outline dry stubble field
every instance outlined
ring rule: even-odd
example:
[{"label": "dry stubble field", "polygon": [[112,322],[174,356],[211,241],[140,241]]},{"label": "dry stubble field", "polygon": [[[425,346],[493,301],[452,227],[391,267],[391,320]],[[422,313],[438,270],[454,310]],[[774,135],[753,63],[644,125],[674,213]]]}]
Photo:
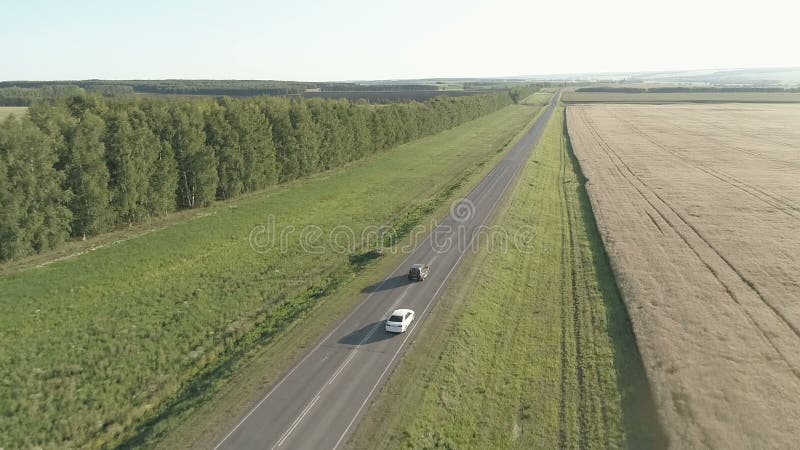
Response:
[{"label": "dry stubble field", "polygon": [[796,448],[800,417],[800,166],[800,105],[721,105],[575,105],[568,108],[568,125],[571,142],[584,174],[595,217],[629,313],[642,356],[671,448]]}]

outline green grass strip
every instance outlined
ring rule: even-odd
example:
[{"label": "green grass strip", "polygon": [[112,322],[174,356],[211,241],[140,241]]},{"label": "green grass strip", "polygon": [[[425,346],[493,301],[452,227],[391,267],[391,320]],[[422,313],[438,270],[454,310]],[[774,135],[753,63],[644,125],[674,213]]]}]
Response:
[{"label": "green grass strip", "polygon": [[352,440],[355,448],[606,448],[663,446],[663,435],[656,420],[650,394],[628,318],[597,231],[580,174],[563,131],[563,109],[556,111],[541,141],[494,226],[509,236],[532,230],[526,246],[485,247],[466,261],[431,316]]}]

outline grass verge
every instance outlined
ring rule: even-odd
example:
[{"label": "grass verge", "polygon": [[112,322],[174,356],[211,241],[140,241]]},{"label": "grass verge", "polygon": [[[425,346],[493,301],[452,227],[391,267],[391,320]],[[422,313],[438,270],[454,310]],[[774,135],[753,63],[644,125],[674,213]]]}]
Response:
[{"label": "grass verge", "polygon": [[[0,352],[0,409],[6,413],[0,416],[0,448],[140,446],[152,443],[214,393],[223,381],[258,347],[277,341],[300,319],[359,274],[380,265],[368,244],[358,239],[363,231],[374,227],[403,234],[472,181],[536,113],[536,107],[514,106],[437,135],[411,143],[340,170],[216,206],[190,221],[167,224],[161,229],[44,266],[8,271],[0,277],[0,339],[4,344]],[[346,226],[355,237],[346,251],[308,252],[308,246],[331,249],[328,232],[338,226]],[[285,352],[294,354],[297,343],[281,341],[274,349],[270,369],[279,367]],[[268,240],[293,227],[296,233],[270,246]],[[311,323],[307,336],[314,336],[331,323]],[[265,230],[267,241],[252,239],[254,230]],[[333,307],[346,310],[346,301]],[[312,235],[296,234],[311,229]]]},{"label": "grass verge", "polygon": [[649,390],[625,308],[621,300],[592,215],[579,170],[564,134],[562,109],[555,113],[540,143],[493,225],[512,235],[523,230],[534,230],[526,246],[488,249],[484,247],[463,264],[394,374],[369,410],[349,444],[356,448],[637,448],[663,448],[664,436],[657,422]]}]

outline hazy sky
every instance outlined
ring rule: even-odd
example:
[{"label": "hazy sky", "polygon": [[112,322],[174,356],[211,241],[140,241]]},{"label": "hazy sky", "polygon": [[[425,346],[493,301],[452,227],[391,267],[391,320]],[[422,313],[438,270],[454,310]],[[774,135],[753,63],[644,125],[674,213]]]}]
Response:
[{"label": "hazy sky", "polygon": [[212,78],[310,80],[395,79],[406,78],[496,76],[584,72],[716,68],[800,66],[798,12],[794,1],[762,0],[755,2],[684,0],[573,0],[540,2],[531,0],[408,0],[387,2],[362,0],[312,1],[291,0],[273,1],[239,0],[88,1],[2,0],[3,25],[0,29],[0,80],[41,79]]}]

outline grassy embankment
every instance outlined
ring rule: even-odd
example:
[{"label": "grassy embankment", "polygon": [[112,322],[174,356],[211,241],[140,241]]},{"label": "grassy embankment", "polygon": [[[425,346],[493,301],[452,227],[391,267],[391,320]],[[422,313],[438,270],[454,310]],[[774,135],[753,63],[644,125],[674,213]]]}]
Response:
[{"label": "grassy embankment", "polygon": [[662,103],[685,102],[714,103],[734,102],[749,103],[789,103],[800,102],[800,93],[788,92],[730,92],[708,93],[627,93],[599,92],[565,92],[562,97],[562,101],[577,103],[607,102],[616,103]]},{"label": "grassy embankment", "polygon": [[[351,228],[357,237],[367,227],[384,225],[403,235],[455,195],[470,186],[513,137],[528,124],[538,109],[530,106],[511,106],[491,115],[334,171],[212,207],[186,221],[168,224],[150,233],[92,248],[89,252],[37,268],[22,260],[22,270],[7,267],[0,279],[0,384],[0,430],[0,447],[90,448],[151,442],[169,428],[170,421],[193,409],[215,391],[220,379],[225,379],[262,344],[275,341],[308,312],[336,292],[356,276],[382,264],[383,257],[374,262],[368,248],[360,246],[347,253],[302,251],[298,235],[303,226],[318,226],[322,231],[316,244],[327,249],[327,232],[339,224]],[[312,320],[293,344],[280,346],[262,360],[275,377],[301,349],[297,346],[314,340],[359,298],[355,295],[330,306],[323,320]],[[254,252],[248,239],[255,227],[265,224],[269,215],[275,217],[275,232],[295,227],[284,252],[277,245]]]},{"label": "grassy embankment", "polygon": [[369,411],[350,444],[357,448],[613,448],[618,447],[659,448],[663,442],[632,331],[594,222],[582,179],[563,133],[563,109],[557,110],[531,160],[526,164],[519,181],[494,225],[511,235],[531,225],[536,232],[526,252],[510,244],[508,251],[482,249],[465,262],[391,379]]}]

